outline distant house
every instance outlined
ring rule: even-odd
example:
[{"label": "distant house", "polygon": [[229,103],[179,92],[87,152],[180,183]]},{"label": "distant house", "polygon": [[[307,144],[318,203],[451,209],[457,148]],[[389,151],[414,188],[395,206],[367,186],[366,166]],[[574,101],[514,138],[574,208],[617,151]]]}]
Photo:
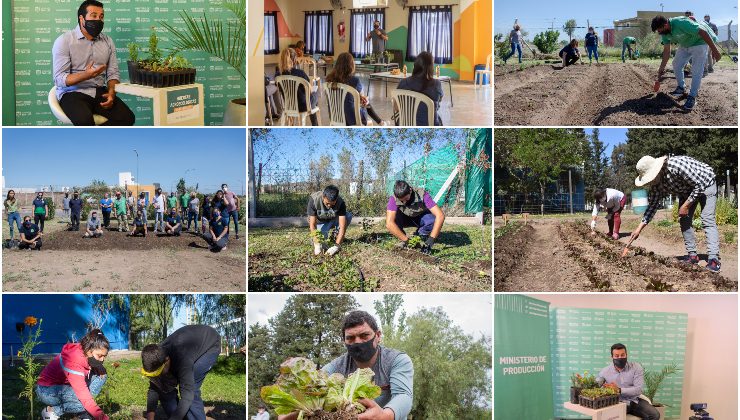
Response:
[{"label": "distant house", "polygon": [[[21,347],[21,337],[28,334],[30,328],[23,323],[26,317],[31,316],[42,320],[40,342],[33,353],[41,354],[57,354],[65,343],[77,341],[86,334],[89,325],[93,320],[93,306],[87,295],[75,294],[5,294],[2,298],[2,346],[3,358],[16,353]],[[101,329],[109,341],[112,350],[128,350],[130,319],[127,307],[109,311]]]},{"label": "distant house", "polygon": [[[156,192],[156,189],[159,188],[159,184],[142,185],[138,185],[126,185],[125,188],[126,191],[132,191],[133,195],[138,197],[137,193],[138,194],[144,192],[146,204],[148,205],[154,197]],[[128,194],[126,192],[126,197]]]},{"label": "distant house", "polygon": [[615,26],[613,46],[621,46],[623,39],[628,36],[639,38],[643,37],[651,33],[651,24],[652,20],[655,16],[660,15],[670,18],[684,15],[684,11],[679,12],[657,11],[637,11],[637,16],[629,18],[614,21],[614,28]]}]

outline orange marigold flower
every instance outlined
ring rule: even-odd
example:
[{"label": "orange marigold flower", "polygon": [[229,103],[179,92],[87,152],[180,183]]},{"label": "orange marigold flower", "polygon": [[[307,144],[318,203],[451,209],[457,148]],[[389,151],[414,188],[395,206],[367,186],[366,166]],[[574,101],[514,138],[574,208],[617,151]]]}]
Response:
[{"label": "orange marigold flower", "polygon": [[36,318],[32,316],[27,316],[24,320],[24,322],[27,326],[32,327],[36,325],[37,323],[37,318]]},{"label": "orange marigold flower", "polygon": [[119,362],[115,362],[111,365],[115,368],[116,368],[120,367],[120,363]]}]

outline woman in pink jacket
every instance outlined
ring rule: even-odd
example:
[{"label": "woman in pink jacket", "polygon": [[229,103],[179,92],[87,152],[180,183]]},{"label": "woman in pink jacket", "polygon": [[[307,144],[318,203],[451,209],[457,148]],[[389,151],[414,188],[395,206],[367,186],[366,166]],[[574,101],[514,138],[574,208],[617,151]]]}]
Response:
[{"label": "woman in pink jacket", "polygon": [[103,362],[107,356],[110,346],[109,341],[99,329],[93,329],[82,338],[79,343],[68,343],[64,345],[60,354],[54,357],[50,363],[43,369],[37,382],[36,392],[40,402],[47,405],[42,411],[42,420],[58,420],[63,414],[71,413],[82,419],[108,420],[108,417],[96,403],[94,399],[100,392],[107,378]]}]

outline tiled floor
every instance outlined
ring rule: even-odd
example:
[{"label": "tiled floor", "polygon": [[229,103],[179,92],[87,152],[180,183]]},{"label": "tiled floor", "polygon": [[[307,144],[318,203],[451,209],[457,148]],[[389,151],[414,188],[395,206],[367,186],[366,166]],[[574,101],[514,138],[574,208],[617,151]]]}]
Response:
[{"label": "tiled floor", "polygon": [[[445,126],[470,126],[480,127],[491,126],[493,121],[492,110],[492,89],[490,85],[476,88],[472,83],[452,81],[452,95],[454,102],[454,107],[450,102],[449,87],[447,83],[442,83],[444,94],[439,113]],[[369,101],[380,117],[386,120],[390,120],[392,113],[392,108],[390,96],[386,97],[385,82],[373,81],[370,87]],[[319,102],[321,113],[321,125],[328,125],[329,121],[328,107],[326,97],[322,96]],[[360,75],[363,86],[363,95],[367,90],[367,75]],[[396,88],[396,84],[388,82],[388,93]],[[306,123],[311,124],[307,118]]]}]

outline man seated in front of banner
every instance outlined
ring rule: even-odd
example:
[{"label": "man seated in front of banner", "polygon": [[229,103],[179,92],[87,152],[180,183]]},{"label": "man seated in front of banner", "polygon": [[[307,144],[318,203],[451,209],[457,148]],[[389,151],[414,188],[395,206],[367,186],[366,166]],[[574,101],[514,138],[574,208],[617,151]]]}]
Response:
[{"label": "man seated in front of banner", "polygon": [[619,396],[620,402],[627,404],[627,413],[645,420],[660,420],[660,415],[656,408],[646,399],[640,397],[645,386],[643,366],[636,362],[628,362],[626,345],[617,343],[611,346],[611,350],[612,364],[602,369],[597,377],[597,382],[601,384],[605,387],[611,388],[617,392]]},{"label": "man seated in front of banner", "polygon": [[94,113],[103,116],[108,120],[102,125],[117,126],[134,126],[135,117],[133,113],[121,99],[116,97],[115,85],[119,83],[120,77],[115,45],[110,37],[102,33],[104,22],[104,13],[103,4],[94,0],[86,0],[79,7],[76,18],[77,26],[73,29],[63,33],[55,40],[52,51],[53,77],[57,98],[62,109],[74,126],[95,126]]}]

